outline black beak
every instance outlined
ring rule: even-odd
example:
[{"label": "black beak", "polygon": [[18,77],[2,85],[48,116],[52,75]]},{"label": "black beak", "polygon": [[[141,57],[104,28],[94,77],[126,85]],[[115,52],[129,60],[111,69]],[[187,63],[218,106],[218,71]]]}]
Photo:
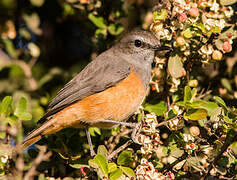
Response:
[{"label": "black beak", "polygon": [[168,46],[156,46],[153,48],[157,51],[161,51],[166,50],[173,51],[173,48],[172,48]]}]

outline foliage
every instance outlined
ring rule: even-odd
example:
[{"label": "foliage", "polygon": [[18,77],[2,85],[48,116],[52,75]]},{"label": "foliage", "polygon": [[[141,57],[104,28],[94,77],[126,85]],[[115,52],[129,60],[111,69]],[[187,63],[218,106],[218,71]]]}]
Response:
[{"label": "foliage", "polygon": [[[48,1],[42,0],[2,0],[0,4],[1,11],[0,30],[0,90],[1,94],[0,111],[0,179],[44,179],[48,178],[97,179],[180,179],[203,178],[232,179],[236,178],[237,128],[237,91],[236,14],[236,1],[217,0],[178,0],[156,1],[152,3],[145,1],[125,1],[117,0],[112,3],[107,0],[65,0],[61,1],[53,0]],[[97,153],[96,157],[90,157],[89,148],[84,130],[66,129],[42,139],[35,145],[22,152],[21,143],[24,135],[37,126],[37,122],[43,115],[50,101],[61,87],[80,71],[94,57],[112,45],[121,34],[136,25],[152,31],[160,39],[162,43],[175,49],[170,53],[160,53],[154,60],[149,94],[141,107],[130,120],[140,122],[141,128],[135,135],[136,143],[132,143],[131,138],[133,129],[123,126],[108,130],[93,128],[89,129]]]}]

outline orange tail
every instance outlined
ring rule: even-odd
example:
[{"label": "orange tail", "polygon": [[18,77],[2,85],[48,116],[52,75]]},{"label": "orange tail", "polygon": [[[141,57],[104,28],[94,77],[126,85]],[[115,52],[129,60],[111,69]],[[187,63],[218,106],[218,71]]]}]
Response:
[{"label": "orange tail", "polygon": [[37,136],[28,140],[23,142],[23,147],[24,149],[33,144],[40,140],[42,137],[40,134],[39,136]]},{"label": "orange tail", "polygon": [[42,125],[36,129],[34,130],[26,136],[22,144],[24,148],[24,149],[33,144],[42,138],[42,136],[47,134],[51,134],[60,130],[61,129],[54,129],[52,125],[53,125],[54,121],[53,119],[50,119],[47,121]]}]

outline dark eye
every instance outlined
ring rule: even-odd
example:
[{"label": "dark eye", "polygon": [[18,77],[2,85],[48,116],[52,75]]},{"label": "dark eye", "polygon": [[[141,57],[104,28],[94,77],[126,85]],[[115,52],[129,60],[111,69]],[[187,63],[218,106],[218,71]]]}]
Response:
[{"label": "dark eye", "polygon": [[142,43],[140,40],[135,40],[135,43],[134,43],[136,47],[141,47]]}]

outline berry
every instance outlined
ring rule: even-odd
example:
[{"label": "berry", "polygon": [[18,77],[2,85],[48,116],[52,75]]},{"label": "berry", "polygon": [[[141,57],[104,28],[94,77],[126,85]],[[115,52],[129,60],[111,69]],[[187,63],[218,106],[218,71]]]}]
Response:
[{"label": "berry", "polygon": [[214,52],[213,50],[212,56],[213,60],[221,60],[223,56],[222,54],[223,53],[217,50],[215,50]]},{"label": "berry", "polygon": [[179,38],[178,36],[176,40],[177,44],[177,45],[181,46],[185,45],[186,41],[185,40],[182,36],[179,36]]},{"label": "berry", "polygon": [[199,9],[195,7],[193,9],[192,7],[189,11],[189,14],[194,17],[198,17],[199,15]]},{"label": "berry", "polygon": [[200,130],[199,127],[195,126],[192,126],[192,128],[191,126],[189,130],[191,135],[194,136],[198,136],[200,134]]},{"label": "berry", "polygon": [[226,40],[223,44],[222,49],[223,47],[223,51],[227,52],[231,52],[232,50],[232,45],[227,41]]}]

